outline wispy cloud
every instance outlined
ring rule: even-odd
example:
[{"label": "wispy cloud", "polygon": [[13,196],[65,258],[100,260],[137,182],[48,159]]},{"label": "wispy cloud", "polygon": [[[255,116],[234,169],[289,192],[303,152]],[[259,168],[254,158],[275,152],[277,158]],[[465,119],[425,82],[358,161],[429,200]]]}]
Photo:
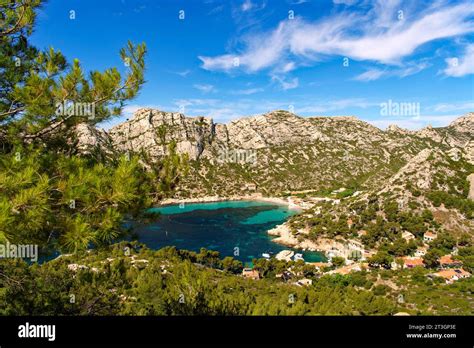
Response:
[{"label": "wispy cloud", "polygon": [[247,11],[251,10],[254,6],[254,5],[251,0],[245,0],[242,5],[241,8],[241,10],[245,12],[246,11]]},{"label": "wispy cloud", "polygon": [[402,78],[412,75],[416,74],[431,66],[431,64],[425,60],[418,62],[409,62],[403,65],[402,67],[389,70],[388,68],[383,69],[373,68],[366,71],[356,76],[354,80],[367,82],[377,80],[383,77],[387,77],[394,76]]},{"label": "wispy cloud", "polygon": [[211,15],[212,15],[222,12],[223,8],[224,10],[224,5],[221,5],[217,6],[213,8],[206,14]]},{"label": "wispy cloud", "polygon": [[386,73],[382,70],[378,69],[370,69],[359,75],[354,78],[354,80],[361,81],[371,81],[376,80],[383,76]]},{"label": "wispy cloud", "polygon": [[415,117],[404,118],[394,119],[366,119],[365,121],[381,129],[386,129],[390,125],[394,124],[400,127],[411,130],[418,130],[429,125],[436,127],[443,127],[448,125],[454,120],[460,116],[457,114],[453,114],[451,115],[423,115]]},{"label": "wispy cloud", "polygon": [[[317,21],[311,22],[298,18],[281,21],[273,30],[239,38],[245,46],[242,50],[217,56],[199,56],[203,69],[209,70],[230,71],[239,69],[250,72],[276,68],[291,57],[293,61],[318,62],[329,56],[344,56],[355,60],[370,61],[393,66],[403,66],[403,60],[413,54],[418,47],[435,40],[460,36],[474,32],[474,26],[471,18],[474,13],[474,6],[466,0],[455,5],[438,1],[427,8],[419,9],[413,13],[397,18],[397,11],[400,1],[392,0],[390,1],[377,1],[368,12],[357,11],[347,12],[343,11]],[[452,68],[448,73],[456,74]],[[233,64],[238,57],[239,64]],[[458,67],[457,71],[465,71]],[[459,66],[464,67],[460,61]]]},{"label": "wispy cloud", "polygon": [[186,70],[174,72],[176,74],[182,77],[186,77],[190,74],[191,70],[187,69]]},{"label": "wispy cloud", "polygon": [[231,94],[240,95],[251,95],[257,93],[262,92],[265,90],[262,88],[251,88],[247,89],[236,90],[232,92],[231,93]]},{"label": "wispy cloud", "polygon": [[143,12],[146,8],[146,6],[145,5],[141,5],[136,7],[132,10],[136,13],[140,13]]},{"label": "wispy cloud", "polygon": [[364,98],[342,98],[344,99],[322,100],[309,102],[299,103],[294,103],[295,112],[308,115],[320,115],[329,114],[335,112],[346,110],[350,108],[359,108],[363,109],[371,107],[379,106],[379,103],[375,102],[371,102]]},{"label": "wispy cloud", "polygon": [[349,5],[347,6],[353,5],[359,1],[357,0],[333,0],[333,3],[336,4],[340,4]]},{"label": "wispy cloud", "polygon": [[282,90],[288,90],[296,88],[299,86],[299,79],[295,77],[296,78],[289,79],[289,80],[279,76],[275,75],[272,76],[272,81],[276,81],[278,83]]},{"label": "wispy cloud", "polygon": [[251,101],[243,99],[236,101],[229,101],[212,98],[191,98],[189,99],[181,99],[175,100],[175,109],[184,111],[185,115],[212,117],[217,122],[227,122],[244,116],[254,112],[255,104]]},{"label": "wispy cloud", "polygon": [[227,1],[231,6],[231,13],[232,17],[236,24],[236,32],[242,32],[249,28],[253,28],[257,27],[270,16],[272,11],[261,11],[267,8],[267,0],[244,0],[235,2]]},{"label": "wispy cloud", "polygon": [[400,77],[404,77],[416,74],[430,67],[431,65],[429,62],[425,61],[419,61],[421,62],[414,63],[410,63],[406,66],[400,69],[394,71],[394,74]]},{"label": "wispy cloud", "polygon": [[308,0],[291,0],[287,2],[291,5],[298,5],[302,4],[307,3],[310,1]]},{"label": "wispy cloud", "polygon": [[[129,105],[124,108],[123,116],[100,124],[101,128],[107,129],[132,117],[137,110],[144,107],[157,109],[172,112],[181,112],[189,116],[204,116],[211,117],[217,122],[221,123],[248,116],[266,113],[273,110],[281,109],[288,110],[292,108],[295,114],[302,116],[318,116],[351,115],[358,117],[363,110],[372,110],[377,113],[380,111],[380,100],[373,100],[361,98],[311,99],[303,97],[297,100],[273,100],[263,99],[258,102],[242,93],[243,97],[235,100],[227,100],[219,98],[197,98],[177,99],[170,105]],[[440,103],[426,107],[420,116],[404,117],[362,118],[366,121],[384,130],[389,124],[395,124],[401,127],[414,130],[422,128],[429,124],[436,127],[446,126],[465,112],[474,110],[474,103],[470,101],[461,101],[453,103]]]},{"label": "wispy cloud", "polygon": [[433,106],[434,107],[429,107],[428,110],[432,110],[436,112],[465,112],[474,111],[474,102],[472,101],[461,101],[463,102],[449,103],[439,103]]},{"label": "wispy cloud", "polygon": [[203,93],[207,93],[216,92],[216,90],[214,86],[209,84],[195,84],[192,86],[196,89],[197,89]]},{"label": "wispy cloud", "polygon": [[446,59],[447,66],[444,70],[444,74],[448,76],[455,77],[459,77],[464,76],[470,74],[474,74],[474,44],[469,44],[465,49],[464,55],[460,58],[454,57]]}]

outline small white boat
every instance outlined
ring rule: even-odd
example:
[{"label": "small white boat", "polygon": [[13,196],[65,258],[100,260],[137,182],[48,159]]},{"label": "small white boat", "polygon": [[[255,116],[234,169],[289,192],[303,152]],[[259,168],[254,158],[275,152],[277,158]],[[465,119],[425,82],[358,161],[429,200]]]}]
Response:
[{"label": "small white boat", "polygon": [[270,257],[271,257],[269,253],[262,253],[262,257],[266,259],[270,259]]},{"label": "small white boat", "polygon": [[293,258],[295,262],[296,261],[300,260],[304,261],[303,255],[300,253],[296,253]]}]

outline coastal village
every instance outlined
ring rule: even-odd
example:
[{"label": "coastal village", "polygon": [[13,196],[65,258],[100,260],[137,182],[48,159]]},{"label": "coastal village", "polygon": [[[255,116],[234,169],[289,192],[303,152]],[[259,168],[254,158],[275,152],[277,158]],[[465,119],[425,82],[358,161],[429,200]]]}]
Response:
[{"label": "coastal village", "polygon": [[[330,240],[322,238],[317,244],[306,239],[298,240],[285,223],[268,231],[268,235],[277,236],[272,241],[297,249],[320,252],[325,255],[327,262],[305,262],[303,254],[290,250],[283,250],[274,256],[275,259],[288,262],[293,261],[301,261],[308,265],[314,266],[318,276],[336,274],[345,275],[359,271],[371,271],[374,267],[369,265],[368,259],[375,254],[377,250],[367,250],[361,242],[353,239],[347,240],[340,238]],[[472,277],[471,273],[463,268],[463,262],[456,259],[458,250],[455,246],[451,253],[441,256],[439,260],[439,265],[435,271],[426,275],[433,279],[437,277],[441,279],[448,285],[460,279]],[[390,265],[390,270],[409,269],[417,267],[426,267],[422,257],[427,253],[431,243],[437,238],[437,233],[430,231],[423,233],[423,245],[418,246],[413,256],[407,256],[396,258]],[[313,207],[316,202],[322,201],[331,201],[335,204],[339,204],[340,200],[325,197],[321,198],[302,198],[294,196],[287,196],[287,203],[289,208],[303,210]],[[295,273],[291,266],[284,272],[275,276],[287,282],[291,280],[294,285],[307,286],[312,284],[312,280]],[[242,277],[257,280],[261,278],[259,272],[252,268],[243,268]],[[402,238],[407,242],[415,239],[414,235],[407,231],[402,231]],[[268,260],[273,256],[263,252],[262,257]],[[368,232],[360,229],[358,236],[362,236]],[[338,193],[344,190],[343,188],[332,193]],[[292,195],[304,192],[291,192]],[[351,225],[352,221],[348,219],[347,224]],[[337,263],[333,262],[334,258],[338,259]],[[358,195],[359,191],[353,194]]]},{"label": "coastal village", "polygon": [[[283,250],[274,256],[267,253],[262,253],[261,257],[268,260],[272,258],[283,261],[301,261],[314,267],[319,276],[326,274],[332,275],[336,274],[345,275],[362,270],[370,272],[372,268],[367,260],[375,254],[377,250],[367,250],[359,240],[338,238],[328,239],[322,238],[316,243],[304,238],[300,239],[292,233],[285,222],[268,231],[269,235],[274,236],[273,242],[303,251],[318,252],[322,253],[328,261],[324,262],[305,262],[303,254],[292,250]],[[337,205],[342,201],[338,198],[305,196],[313,190],[287,192],[288,196],[284,198],[270,197],[264,197],[259,193],[254,193],[241,196],[223,198],[219,197],[204,197],[197,199],[167,199],[162,204],[168,204],[200,202],[209,202],[223,200],[258,200],[287,205],[289,209],[304,211],[321,202],[330,202]],[[457,248],[455,247],[451,254],[444,255],[440,258],[437,270],[426,275],[431,278],[439,277],[448,285],[460,279],[471,277],[471,273],[464,269],[462,261],[456,260]],[[408,269],[419,267],[425,267],[423,257],[427,252],[431,243],[438,237],[434,231],[428,231],[423,234],[423,245],[418,247],[413,256],[397,257],[390,265],[390,270]],[[289,267],[284,273],[275,275],[276,277],[299,286],[307,286],[312,284],[312,280],[297,274]],[[261,276],[257,270],[247,266],[242,272],[242,277],[255,280],[261,279]],[[402,231],[402,238],[408,242],[416,238],[409,231]],[[331,193],[336,196],[347,189],[341,188]],[[358,230],[358,237],[365,235],[368,231]],[[335,265],[333,261],[334,257],[344,261]],[[245,185],[246,190],[250,188],[253,192],[257,186]],[[353,197],[360,195],[361,191],[352,192]],[[349,228],[353,223],[349,218],[347,222]],[[303,230],[297,232],[303,235],[307,232]]]},{"label": "coastal village", "polygon": [[[346,275],[350,273],[364,270],[368,271],[372,270],[367,261],[367,259],[375,253],[362,251],[361,242],[351,241],[341,248],[333,246],[327,254],[327,262],[305,262],[305,264],[314,266],[316,271],[321,275],[328,274],[335,274]],[[461,260],[456,260],[456,248],[452,254],[445,255],[440,258],[438,270],[432,273],[428,274],[428,277],[441,277],[448,285],[460,279],[472,277],[470,273],[462,268],[463,264]],[[425,267],[422,256],[425,255],[429,247],[429,240],[423,247],[419,247],[413,257],[408,256],[397,258],[391,265],[392,270],[404,269],[418,267]],[[304,261],[301,253],[296,253],[291,250],[284,250],[275,255],[275,259],[285,261]],[[242,272],[242,277],[257,280],[261,278],[257,270],[250,268],[244,268]],[[288,279],[299,277],[289,267],[285,273],[276,275],[277,278]],[[293,283],[301,286],[312,285],[312,279],[301,278]],[[333,258],[341,258],[344,260],[343,265],[337,267],[332,263]],[[363,256],[356,260],[349,258],[349,255],[359,253]],[[432,233],[427,231],[425,238],[431,238]],[[264,258],[270,259],[270,256],[264,255]]]}]

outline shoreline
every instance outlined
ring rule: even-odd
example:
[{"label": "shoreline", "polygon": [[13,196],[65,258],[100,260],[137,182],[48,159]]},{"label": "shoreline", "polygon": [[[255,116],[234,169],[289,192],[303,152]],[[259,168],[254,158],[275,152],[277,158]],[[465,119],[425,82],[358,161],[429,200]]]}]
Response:
[{"label": "shoreline", "polygon": [[259,195],[246,195],[242,196],[232,196],[228,197],[214,196],[206,196],[194,198],[168,198],[161,201],[157,206],[166,206],[178,204],[183,203],[207,203],[229,201],[256,201],[274,203],[280,205],[286,205],[289,209],[296,210],[304,210],[301,206],[287,199],[278,197],[266,197]]}]

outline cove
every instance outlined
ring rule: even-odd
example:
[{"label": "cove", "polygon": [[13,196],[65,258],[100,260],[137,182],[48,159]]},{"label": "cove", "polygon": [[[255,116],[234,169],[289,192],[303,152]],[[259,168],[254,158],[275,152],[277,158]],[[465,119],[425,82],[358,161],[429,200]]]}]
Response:
[{"label": "cove", "polygon": [[[174,205],[152,208],[151,212],[159,212],[161,215],[151,223],[135,226],[134,231],[138,240],[153,249],[159,249],[166,246],[174,246],[178,248],[199,252],[200,248],[219,251],[222,257],[231,256],[243,262],[251,262],[253,258],[261,258],[263,253],[277,253],[282,250],[291,248],[272,242],[273,237],[268,235],[267,231],[284,222],[297,211],[289,209],[287,205],[258,201],[222,201],[209,203],[188,203],[184,205]],[[306,262],[316,262],[325,260],[324,256],[317,252],[301,252]],[[234,253],[238,249],[238,256]]]}]

